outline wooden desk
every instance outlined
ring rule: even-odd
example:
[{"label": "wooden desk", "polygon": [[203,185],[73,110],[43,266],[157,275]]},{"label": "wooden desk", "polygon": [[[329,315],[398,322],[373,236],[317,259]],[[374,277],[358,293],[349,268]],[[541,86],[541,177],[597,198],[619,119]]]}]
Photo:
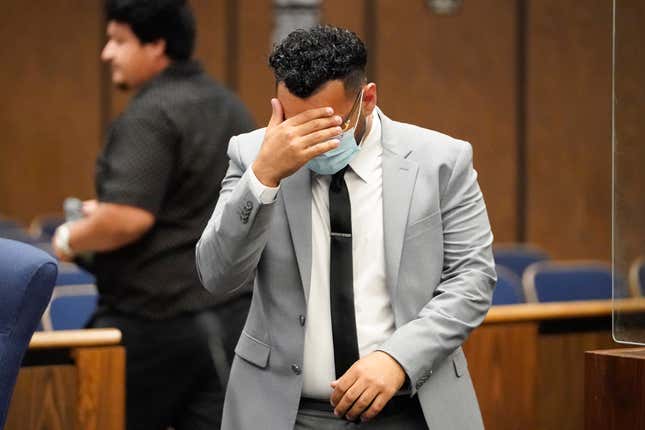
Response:
[{"label": "wooden desk", "polygon": [[[483,325],[474,331],[464,347],[486,427],[496,429],[580,430],[584,428],[584,352],[588,350],[614,348],[618,345],[612,340],[611,327],[612,300],[602,301],[574,302],[498,306],[491,309]],[[616,301],[622,312],[645,313],[645,299]]]},{"label": "wooden desk", "polygon": [[91,329],[70,331],[40,332],[34,334],[20,371],[7,418],[5,430],[123,430],[125,420],[125,349],[120,345],[121,333],[116,329]]},{"label": "wooden desk", "polygon": [[588,351],[585,355],[585,421],[587,430],[603,429],[610,430],[645,430],[645,348],[631,348],[614,350]]}]

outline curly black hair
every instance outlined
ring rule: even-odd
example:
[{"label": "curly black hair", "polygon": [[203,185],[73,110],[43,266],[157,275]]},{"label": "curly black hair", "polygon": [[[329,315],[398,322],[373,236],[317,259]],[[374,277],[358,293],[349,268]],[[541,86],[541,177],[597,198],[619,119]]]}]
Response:
[{"label": "curly black hair", "polygon": [[116,21],[121,23],[128,24],[141,43],[150,43],[160,39],[164,39],[166,44],[165,51],[166,55],[172,60],[189,60],[193,53],[196,35],[196,26],[194,16],[186,0],[105,0],[105,14],[108,21]]},{"label": "curly black hair", "polygon": [[365,71],[367,60],[367,51],[364,44],[355,33],[348,30],[328,25],[319,25],[307,30],[300,29],[292,32],[278,44],[274,46],[269,58],[269,66],[273,69],[277,84],[283,81],[290,93],[302,98],[306,98],[313,94],[325,83],[331,80],[342,79],[347,92],[356,91],[365,80]]}]

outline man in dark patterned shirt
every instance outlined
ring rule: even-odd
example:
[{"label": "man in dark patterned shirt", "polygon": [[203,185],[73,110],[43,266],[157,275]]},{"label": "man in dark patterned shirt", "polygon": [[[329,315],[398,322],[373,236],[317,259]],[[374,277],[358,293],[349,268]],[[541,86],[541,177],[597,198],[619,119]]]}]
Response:
[{"label": "man in dark patterned shirt", "polygon": [[230,137],[254,129],[249,113],[235,96],[205,75],[199,64],[191,59],[195,36],[195,25],[192,13],[183,0],[108,0],[106,4],[108,41],[100,57],[111,65],[113,83],[120,88],[138,91],[124,112],[111,126],[96,168],[96,201],[84,202],[85,219],[60,226],[52,242],[61,260],[73,260],[79,253],[94,252],[94,270],[99,291],[99,308],[91,322],[91,327],[116,327],[121,329],[127,352],[127,429],[218,429],[230,361],[250,303],[248,289],[220,304],[201,287],[195,267],[195,245],[212,212],[227,165],[226,151]]}]

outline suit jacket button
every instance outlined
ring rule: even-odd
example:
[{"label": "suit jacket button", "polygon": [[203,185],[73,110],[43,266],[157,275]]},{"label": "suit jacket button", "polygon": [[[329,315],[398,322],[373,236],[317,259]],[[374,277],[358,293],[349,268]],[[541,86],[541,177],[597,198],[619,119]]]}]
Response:
[{"label": "suit jacket button", "polygon": [[304,326],[305,325],[306,317],[303,315],[299,315],[299,321],[301,326]]},{"label": "suit jacket button", "polygon": [[292,363],[291,368],[295,375],[300,375],[302,372],[301,368],[297,364],[293,364]]}]

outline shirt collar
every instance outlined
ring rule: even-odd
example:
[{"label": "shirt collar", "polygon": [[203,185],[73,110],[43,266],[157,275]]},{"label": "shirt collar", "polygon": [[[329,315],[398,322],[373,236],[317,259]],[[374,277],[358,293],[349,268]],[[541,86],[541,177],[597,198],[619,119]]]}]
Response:
[{"label": "shirt collar", "polygon": [[380,161],[382,153],[381,136],[381,124],[379,116],[376,113],[376,108],[371,115],[372,119],[372,124],[368,134],[364,137],[360,146],[360,150],[354,158],[349,164],[353,171],[364,181],[368,183],[374,178],[377,169],[380,165]]}]

